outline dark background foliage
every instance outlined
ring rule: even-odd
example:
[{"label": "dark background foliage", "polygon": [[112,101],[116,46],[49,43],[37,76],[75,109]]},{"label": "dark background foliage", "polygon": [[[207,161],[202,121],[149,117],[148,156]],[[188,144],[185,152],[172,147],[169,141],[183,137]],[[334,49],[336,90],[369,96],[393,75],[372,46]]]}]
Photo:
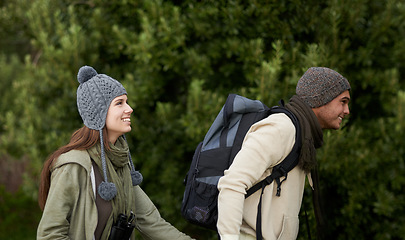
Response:
[{"label": "dark background foliage", "polygon": [[[195,146],[203,137],[229,93],[236,93],[274,105],[282,98],[286,100],[293,95],[298,78],[311,66],[325,66],[336,70],[349,79],[352,87],[351,116],[340,131],[324,131],[324,148],[318,151],[321,184],[328,222],[329,239],[405,239],[405,199],[403,188],[405,181],[404,149],[405,65],[405,3],[400,0],[307,1],[237,0],[186,1],[138,0],[115,1],[95,0],[82,1],[64,0],[2,0],[0,4],[0,156],[2,176],[14,176],[14,178],[0,177],[3,186],[0,192],[0,239],[33,239],[41,213],[36,204],[39,173],[43,162],[50,153],[68,141],[71,133],[83,125],[76,109],[77,70],[83,65],[88,65],[121,81],[129,93],[130,104],[134,107],[133,130],[127,136],[135,164],[145,177],[142,187],[157,206],[164,218],[181,230],[199,239],[215,239],[215,233],[189,224],[181,217],[180,208],[184,187],[182,181],[188,169]],[[311,201],[311,193],[308,185],[303,204],[309,215],[310,231],[315,234],[315,224]],[[299,239],[307,239],[305,218],[301,215]]]}]

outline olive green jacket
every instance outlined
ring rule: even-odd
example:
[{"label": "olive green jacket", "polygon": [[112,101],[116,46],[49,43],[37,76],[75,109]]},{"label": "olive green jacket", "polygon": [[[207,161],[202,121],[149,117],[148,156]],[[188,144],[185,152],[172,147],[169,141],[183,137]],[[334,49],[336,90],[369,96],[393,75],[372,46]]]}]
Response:
[{"label": "olive green jacket", "polygon": [[[96,228],[98,219],[97,210],[92,184],[91,175],[93,170],[90,158],[87,151],[72,150],[60,156],[56,161],[51,171],[51,184],[47,200],[37,232],[37,239],[66,239],[89,240],[93,239],[94,232]],[[135,224],[135,228],[140,232],[144,239],[153,240],[162,240],[171,239],[188,240],[192,238],[180,232],[174,227],[163,219],[152,202],[139,186],[131,188],[135,196]],[[133,232],[131,239],[135,239]]]}]

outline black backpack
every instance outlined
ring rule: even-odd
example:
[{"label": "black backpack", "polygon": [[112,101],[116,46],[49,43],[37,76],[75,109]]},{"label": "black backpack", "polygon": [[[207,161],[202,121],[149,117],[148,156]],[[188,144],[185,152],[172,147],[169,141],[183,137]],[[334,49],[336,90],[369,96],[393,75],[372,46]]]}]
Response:
[{"label": "black backpack", "polygon": [[[224,174],[224,170],[228,169],[232,163],[234,158],[241,148],[242,143],[247,132],[253,124],[265,118],[274,113],[285,113],[292,121],[296,128],[296,140],[292,150],[288,156],[280,163],[273,168],[271,175],[253,186],[249,189],[245,197],[248,197],[259,189],[263,189],[274,180],[277,182],[277,195],[280,196],[281,184],[287,177],[288,172],[298,164],[301,146],[301,133],[298,119],[288,110],[284,107],[284,103],[280,100],[280,106],[276,106],[269,108],[264,104],[257,100],[253,100],[234,94],[230,94],[227,99],[225,104],[218,115],[205,136],[204,140],[198,144],[193,157],[190,168],[184,181],[185,185],[185,190],[181,210],[183,216],[187,221],[200,226],[215,230],[218,217],[217,204],[217,200],[219,192],[217,188],[218,181]],[[257,225],[256,226],[257,239],[261,239],[261,197],[258,207]],[[280,177],[285,177],[281,182]]]}]

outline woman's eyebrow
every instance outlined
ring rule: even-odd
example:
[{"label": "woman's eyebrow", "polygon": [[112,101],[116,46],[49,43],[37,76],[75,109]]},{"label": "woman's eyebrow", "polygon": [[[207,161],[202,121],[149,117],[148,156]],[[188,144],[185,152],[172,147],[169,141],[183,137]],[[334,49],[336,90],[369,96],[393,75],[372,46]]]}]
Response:
[{"label": "woman's eyebrow", "polygon": [[116,98],[114,101],[114,102],[121,101],[125,101],[125,98],[123,97],[118,97],[120,98]]}]

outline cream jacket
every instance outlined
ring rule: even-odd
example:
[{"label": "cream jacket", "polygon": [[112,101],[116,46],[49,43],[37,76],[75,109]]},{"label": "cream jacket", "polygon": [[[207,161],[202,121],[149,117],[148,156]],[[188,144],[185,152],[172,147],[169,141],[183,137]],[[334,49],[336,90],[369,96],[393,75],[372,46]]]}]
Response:
[{"label": "cream jacket", "polygon": [[[240,232],[256,237],[256,226],[257,208],[261,190],[258,191],[245,200],[245,195],[248,189],[261,180],[270,175],[272,168],[285,158],[290,153],[295,141],[295,128],[289,117],[282,113],[272,115],[253,125],[246,135],[241,149],[230,168],[225,173],[218,183],[219,194],[218,201],[219,218],[217,223],[217,227],[222,240],[240,240]],[[291,240],[297,238],[299,226],[298,216],[303,195],[306,174],[297,166],[288,173],[288,178],[281,184],[281,197],[276,196],[277,186],[275,181],[265,188],[262,200],[262,235],[265,240]]]},{"label": "cream jacket", "polygon": [[[87,240],[92,240],[97,223],[97,212],[91,178],[92,164],[87,151],[72,150],[60,156],[56,161],[51,173],[51,184],[49,193],[42,217],[39,224],[37,232],[37,239],[64,239]],[[139,186],[132,187],[132,192],[135,196],[135,203],[136,229],[140,232],[144,239],[152,240],[153,239],[158,240],[175,239],[188,240],[192,238],[180,232],[161,217],[158,211],[147,195],[143,191]],[[131,239],[134,239],[134,232]]]}]

